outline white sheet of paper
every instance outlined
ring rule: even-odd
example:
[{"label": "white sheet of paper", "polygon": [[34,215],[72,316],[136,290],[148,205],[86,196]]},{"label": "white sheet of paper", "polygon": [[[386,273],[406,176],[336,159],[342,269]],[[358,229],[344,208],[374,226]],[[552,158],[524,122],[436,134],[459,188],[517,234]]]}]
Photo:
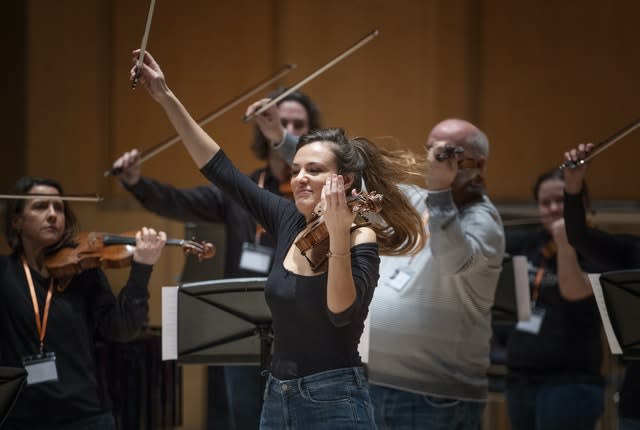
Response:
[{"label": "white sheet of paper", "polygon": [[600,274],[590,274],[588,275],[600,315],[607,340],[612,354],[622,354],[622,349],[616,336],[612,326],[605,302],[602,289],[600,282]]},{"label": "white sheet of paper", "polygon": [[513,265],[515,290],[517,313],[518,321],[528,321],[531,317],[531,309],[530,290],[528,272],[528,262],[526,256],[518,255],[512,258]]},{"label": "white sheet of paper", "polygon": [[363,330],[358,347],[358,351],[361,357],[363,364],[368,362],[370,346],[370,317],[371,313],[369,312],[364,322],[364,326]]},{"label": "white sheet of paper", "polygon": [[177,335],[178,309],[178,286],[162,287],[162,360],[176,360],[178,357]]}]

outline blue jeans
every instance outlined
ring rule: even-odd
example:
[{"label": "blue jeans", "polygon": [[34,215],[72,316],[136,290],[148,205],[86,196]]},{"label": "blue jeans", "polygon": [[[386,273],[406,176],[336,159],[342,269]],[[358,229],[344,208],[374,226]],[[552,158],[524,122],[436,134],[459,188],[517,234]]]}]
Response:
[{"label": "blue jeans", "polygon": [[374,411],[376,423],[379,429],[389,429],[406,430],[413,429],[436,430],[479,430],[485,406],[485,402],[465,401],[456,399],[431,396],[394,389],[372,384],[370,390],[371,396],[374,406]]},{"label": "blue jeans", "polygon": [[604,388],[597,384],[528,384],[524,382],[509,382],[506,392],[509,414],[513,430],[593,430],[598,419],[603,412]]},{"label": "blue jeans", "polygon": [[640,419],[634,419],[622,417],[618,417],[618,430],[640,430]]},{"label": "blue jeans", "polygon": [[226,382],[226,394],[229,410],[229,418],[228,429],[243,430],[258,430],[260,419],[262,395],[260,387],[261,381],[260,369],[259,366],[226,366],[224,369],[224,375]]},{"label": "blue jeans", "polygon": [[279,380],[269,374],[264,393],[264,400],[260,425],[260,430],[293,430],[302,429],[306,430],[321,429],[333,430],[350,429],[376,429],[373,414],[373,410],[369,394],[368,386],[362,367],[331,370],[317,373],[297,379]]}]

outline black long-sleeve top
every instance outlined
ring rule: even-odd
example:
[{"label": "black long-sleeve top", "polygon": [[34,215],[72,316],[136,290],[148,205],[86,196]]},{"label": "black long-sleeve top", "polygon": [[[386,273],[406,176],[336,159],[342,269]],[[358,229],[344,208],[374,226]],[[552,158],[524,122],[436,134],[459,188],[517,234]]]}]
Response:
[{"label": "black long-sleeve top", "polygon": [[587,226],[585,210],[583,202],[584,198],[582,193],[576,194],[565,193],[564,206],[564,214],[567,236],[570,243],[578,253],[597,264],[598,268],[595,272],[636,269],[640,268],[640,238],[627,234],[612,234]]},{"label": "black long-sleeve top", "polygon": [[[44,351],[55,353],[58,381],[36,384],[25,387],[5,424],[9,428],[31,428],[37,425],[55,424],[59,425],[105,412],[100,400],[95,361],[95,342],[97,338],[106,340],[127,341],[139,333],[148,316],[148,297],[147,284],[153,267],[133,262],[127,284],[115,298],[102,271],[95,269],[85,271],[75,276],[68,287],[62,292],[54,290],[50,307],[49,319],[44,342]],[[39,353],[39,339],[30,292],[21,261],[16,254],[0,257],[0,366],[22,367],[22,358]],[[49,281],[31,269],[32,276],[42,318]]]},{"label": "black long-sleeve top", "polygon": [[536,304],[545,309],[544,318],[538,335],[515,330],[509,336],[507,358],[510,378],[522,378],[533,383],[601,383],[600,369],[602,361],[599,314],[593,296],[578,301],[569,301],[562,297],[558,284],[556,256],[548,259],[542,255],[542,249],[552,238],[544,228],[538,231],[508,242],[507,252],[513,255],[525,255],[528,259],[530,284],[534,289],[534,281],[540,267],[544,268],[544,274],[540,282],[539,293]]},{"label": "black long-sleeve top", "polygon": [[[184,189],[180,189],[143,177],[138,183],[132,186],[124,185],[145,208],[161,216],[184,222],[199,221],[222,223],[226,226],[226,259],[224,265],[224,278],[262,276],[264,274],[245,270],[239,268],[243,242],[254,243],[256,235],[256,222],[252,214],[214,185],[201,186]],[[261,169],[254,172],[251,177],[254,182],[258,182],[259,175],[265,174],[264,189],[279,195],[280,181],[266,169]],[[276,244],[270,234],[263,234],[260,238],[260,245],[272,247]]]},{"label": "black long-sleeve top", "polygon": [[[640,269],[640,237],[627,234],[612,234],[587,226],[585,212],[583,193],[573,194],[565,193],[564,204],[564,216],[568,240],[577,252],[598,263],[598,272]],[[640,362],[636,360],[629,361],[620,395],[619,415],[640,420],[640,410],[638,404],[640,397]]]},{"label": "black long-sleeve top", "polygon": [[274,334],[274,351],[270,370],[278,379],[292,379],[327,370],[362,365],[357,348],[378,276],[379,260],[377,243],[364,243],[352,247],[352,270],[356,291],[356,301],[346,310],[337,314],[331,312],[327,305],[327,272],[312,276],[304,276],[293,273],[284,268],[284,259],[295,238],[306,226],[306,221],[293,202],[262,189],[235,168],[223,152],[219,151],[201,170],[204,175],[250,212],[276,240],[274,262],[268,277],[265,289],[266,299],[272,313],[272,322]]}]

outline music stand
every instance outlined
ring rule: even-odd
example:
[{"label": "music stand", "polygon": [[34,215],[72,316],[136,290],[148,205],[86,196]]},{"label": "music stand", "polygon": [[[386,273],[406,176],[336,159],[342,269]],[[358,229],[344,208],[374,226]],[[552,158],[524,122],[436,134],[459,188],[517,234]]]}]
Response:
[{"label": "music stand", "polygon": [[0,367],[0,429],[11,409],[15,404],[20,393],[26,384],[27,374],[26,370],[23,368],[7,367]]},{"label": "music stand", "polygon": [[622,271],[607,272],[600,275],[600,283],[604,300],[612,327],[622,350],[622,357],[628,359],[640,359],[640,270],[626,270]]},{"label": "music stand", "polygon": [[[241,278],[217,280],[182,284],[178,289],[178,303],[177,308],[178,322],[177,332],[178,362],[182,364],[197,363],[213,365],[259,365],[262,375],[269,365],[273,338],[271,324],[271,314],[264,297],[264,286],[267,278]],[[263,375],[261,379],[261,394],[267,377]]]},{"label": "music stand", "polygon": [[502,264],[502,270],[499,276],[494,298],[494,303],[492,309],[492,322],[509,322],[513,323],[517,322],[517,309],[515,288],[513,260],[511,255],[505,254]]}]

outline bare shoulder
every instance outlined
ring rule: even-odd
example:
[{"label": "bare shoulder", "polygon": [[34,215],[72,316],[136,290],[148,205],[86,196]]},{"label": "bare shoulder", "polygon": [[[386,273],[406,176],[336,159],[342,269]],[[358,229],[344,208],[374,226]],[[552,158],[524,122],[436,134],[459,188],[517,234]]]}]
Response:
[{"label": "bare shoulder", "polygon": [[361,227],[354,230],[351,235],[351,242],[352,246],[364,243],[375,243],[377,240],[376,235],[374,230],[369,227]]}]

